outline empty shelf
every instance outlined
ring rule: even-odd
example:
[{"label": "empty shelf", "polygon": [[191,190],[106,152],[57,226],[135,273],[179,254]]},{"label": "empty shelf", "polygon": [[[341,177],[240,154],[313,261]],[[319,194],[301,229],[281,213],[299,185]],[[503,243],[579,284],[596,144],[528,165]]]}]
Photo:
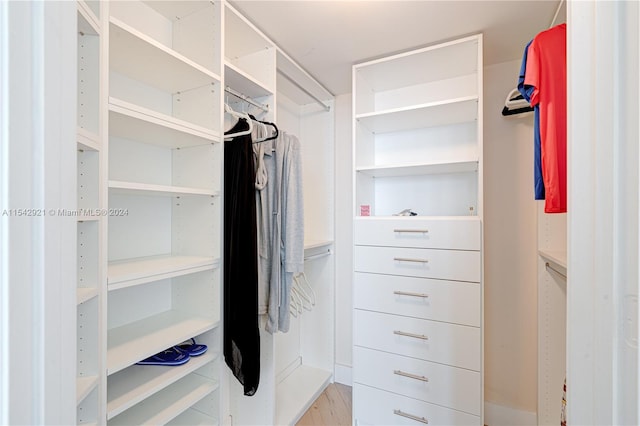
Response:
[{"label": "empty shelf", "polygon": [[276,407],[277,405],[276,424],[281,425],[288,425],[295,424],[302,416],[329,384],[332,374],[327,371],[302,365],[297,368],[277,386]]},{"label": "empty shelf", "polygon": [[189,409],[174,419],[170,421],[167,425],[172,426],[218,426],[218,419],[215,419],[193,409]]},{"label": "empty shelf", "polygon": [[76,138],[78,145],[78,149],[90,151],[100,151],[100,141],[98,135],[83,128],[78,127],[76,131]]},{"label": "empty shelf", "polygon": [[108,380],[108,395],[107,418],[111,419],[141,401],[169,386],[192,372],[217,358],[218,354],[209,350],[206,354],[196,357],[192,357],[186,364],[169,368],[160,366],[143,366],[135,365],[110,376]]},{"label": "empty shelf", "polygon": [[547,262],[551,264],[552,269],[553,269],[560,274],[566,277],[567,275],[567,255],[566,251],[540,250],[539,251],[539,255]]},{"label": "empty shelf", "polygon": [[478,96],[461,98],[429,103],[377,112],[356,115],[356,120],[374,133],[383,133],[447,125],[472,121],[477,119],[477,110]]},{"label": "empty shelf", "polygon": [[114,181],[109,181],[109,189],[119,194],[136,195],[178,196],[196,195],[209,196],[218,196],[219,192],[208,189],[162,185],[132,182]]},{"label": "empty shelf", "polygon": [[167,256],[155,256],[115,261],[109,262],[108,269],[108,287],[109,291],[169,278],[217,268],[220,260],[211,257],[187,256]]},{"label": "empty shelf", "polygon": [[88,5],[83,1],[77,1],[78,12],[77,21],[77,26],[78,32],[84,35],[100,35],[99,19],[95,15]]},{"label": "empty shelf", "polygon": [[109,125],[110,135],[158,146],[173,148],[203,145],[219,141],[219,134],[213,130],[161,113],[113,97],[109,99]]},{"label": "empty shelf", "polygon": [[229,86],[235,90],[251,98],[259,98],[273,94],[273,91],[267,88],[268,87],[240,69],[229,61],[225,61],[225,85]]},{"label": "empty shelf", "polygon": [[128,25],[112,17],[110,21],[109,62],[112,70],[170,93],[174,93],[203,86],[220,81],[220,77],[211,71]]},{"label": "empty shelf", "polygon": [[108,331],[107,374],[113,374],[163,350],[185,340],[214,328],[220,323],[217,319],[194,315],[188,312],[171,310]]},{"label": "empty shelf", "polygon": [[132,407],[128,410],[108,421],[108,425],[112,426],[121,425],[141,425],[145,424],[159,425],[167,423],[188,409],[194,404],[216,390],[219,386],[216,381],[197,375],[189,375],[159,392],[144,400],[144,403]]},{"label": "empty shelf", "polygon": [[412,176],[431,174],[456,173],[473,172],[477,170],[478,166],[478,161],[463,161],[459,162],[435,163],[422,164],[404,165],[393,166],[393,165],[384,166],[362,167],[356,168],[357,172],[365,174],[374,177],[389,177]]},{"label": "empty shelf", "polygon": [[98,383],[98,376],[97,375],[93,376],[76,377],[76,396],[78,405],[90,394],[93,389],[95,389]]},{"label": "empty shelf", "polygon": [[97,296],[98,294],[98,289],[95,287],[90,287],[86,288],[78,288],[77,291],[77,303],[78,305],[87,301]]}]

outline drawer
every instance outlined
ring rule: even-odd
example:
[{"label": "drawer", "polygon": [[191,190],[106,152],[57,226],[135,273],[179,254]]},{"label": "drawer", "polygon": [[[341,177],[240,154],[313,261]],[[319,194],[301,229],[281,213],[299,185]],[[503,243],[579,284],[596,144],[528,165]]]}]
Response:
[{"label": "drawer", "polygon": [[365,273],[354,273],[354,308],[361,309],[461,324],[479,327],[481,323],[481,289],[478,283],[461,282]]},{"label": "drawer", "polygon": [[358,426],[367,425],[410,425],[414,426],[427,424],[431,426],[482,426],[481,417],[421,401],[359,384],[354,383],[353,390],[353,405],[354,421]]},{"label": "drawer", "polygon": [[427,219],[411,217],[403,218],[359,218],[354,221],[354,241],[356,245],[369,245],[384,246],[451,249],[472,250],[481,250],[481,222],[476,216],[462,219]]},{"label": "drawer", "polygon": [[480,371],[481,363],[481,337],[480,328],[373,312],[356,309],[354,313],[354,345],[369,348],[473,370]]},{"label": "drawer", "polygon": [[354,256],[354,267],[356,272],[366,272],[406,276],[474,282],[480,282],[481,274],[481,252],[473,251],[443,250],[364,246],[356,246]]},{"label": "drawer", "polygon": [[353,354],[353,382],[362,384],[428,402],[459,410],[476,415],[481,415],[481,378],[479,372],[458,368],[360,347],[355,347]]}]

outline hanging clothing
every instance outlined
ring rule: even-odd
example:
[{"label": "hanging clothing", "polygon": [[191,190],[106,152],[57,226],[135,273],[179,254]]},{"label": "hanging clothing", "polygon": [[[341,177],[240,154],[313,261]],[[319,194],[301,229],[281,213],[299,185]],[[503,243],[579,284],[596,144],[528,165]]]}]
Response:
[{"label": "hanging clothing", "polygon": [[529,47],[524,84],[533,87],[531,94],[531,106],[540,105],[540,122],[541,160],[545,191],[545,213],[562,213],[567,211],[567,158],[566,153],[567,131],[566,40],[566,24],[560,24],[538,34]]},{"label": "hanging clothing", "polygon": [[[534,200],[545,200],[545,193],[541,160],[540,129],[539,114],[540,116],[539,104],[534,105],[534,181]],[[533,40],[532,40],[525,46],[517,88],[527,102],[531,103],[531,96],[535,87],[524,84],[526,73],[526,66],[528,55],[528,50]]]},{"label": "hanging clothing", "polygon": [[[244,387],[244,394],[249,396],[254,395],[258,387],[260,371],[260,345],[258,315],[258,294],[257,289],[258,273],[257,250],[256,209],[254,191],[255,173],[251,135],[242,135],[224,143],[224,275],[223,279],[224,301],[224,353],[225,361],[235,376]],[[232,134],[247,130],[249,126],[246,120],[239,120],[233,128],[226,133]]]},{"label": "hanging clothing", "polygon": [[266,330],[271,333],[279,331],[288,332],[290,324],[290,298],[294,274],[303,272],[304,260],[304,234],[301,150],[300,141],[294,136],[281,131],[277,139],[255,144],[254,149],[258,163],[262,162],[267,178],[267,185],[257,185],[256,201],[258,214],[258,244],[260,280],[268,291],[265,302],[267,317]]}]

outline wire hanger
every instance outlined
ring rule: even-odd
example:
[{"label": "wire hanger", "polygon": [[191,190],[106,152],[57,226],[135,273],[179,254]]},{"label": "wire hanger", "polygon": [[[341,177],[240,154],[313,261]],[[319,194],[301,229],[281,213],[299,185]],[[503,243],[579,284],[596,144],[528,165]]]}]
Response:
[{"label": "wire hanger", "polygon": [[225,140],[240,136],[251,134],[253,130],[253,124],[251,118],[248,114],[238,112],[232,109],[229,105],[225,103],[224,108],[225,113],[237,117],[237,118],[246,120],[249,126],[248,130],[238,132],[224,135]]},{"label": "wire hanger", "polygon": [[271,140],[276,140],[279,135],[279,131],[275,123],[264,121],[263,121],[256,119],[256,117],[249,113],[249,117],[256,122],[271,126],[275,129],[275,134],[272,135],[272,136],[255,140],[254,143],[260,143]]}]

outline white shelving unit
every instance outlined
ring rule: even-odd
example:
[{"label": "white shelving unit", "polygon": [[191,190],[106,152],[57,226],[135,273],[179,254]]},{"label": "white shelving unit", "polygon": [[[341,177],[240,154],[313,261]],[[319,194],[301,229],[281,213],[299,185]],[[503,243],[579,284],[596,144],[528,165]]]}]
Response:
[{"label": "white shelving unit", "polygon": [[[483,424],[483,380],[482,151],[482,35],[476,35],[359,64],[353,66],[353,85],[354,195],[354,305],[353,416],[355,424],[396,424],[406,421],[440,424]],[[418,216],[393,216],[409,208]]]},{"label": "white shelving unit", "polygon": [[[106,344],[106,390],[104,422],[111,424],[165,424],[197,411],[200,424],[219,424],[221,414],[220,365],[221,335],[220,325],[221,297],[219,258],[221,242],[221,185],[222,153],[220,141],[222,92],[221,28],[222,4],[205,1],[183,2],[130,1],[110,3],[109,24],[109,96],[107,102],[109,122],[109,148],[108,179],[105,188],[109,195],[108,240]],[[137,362],[191,338],[208,346],[208,352],[178,367],[140,366]]]},{"label": "white shelving unit", "polygon": [[87,2],[80,0],[77,4],[77,76],[78,80],[77,117],[77,210],[73,214],[78,215],[77,228],[77,314],[76,334],[77,338],[76,399],[77,403],[76,420],[78,424],[94,424],[99,422],[103,408],[101,402],[104,390],[104,378],[102,374],[104,348],[100,326],[103,313],[104,263],[101,257],[104,238],[104,221],[97,217],[86,220],[83,215],[104,207],[103,187],[105,152],[103,143],[104,137],[104,98],[102,82],[105,53],[104,48],[104,5],[100,2]]}]

